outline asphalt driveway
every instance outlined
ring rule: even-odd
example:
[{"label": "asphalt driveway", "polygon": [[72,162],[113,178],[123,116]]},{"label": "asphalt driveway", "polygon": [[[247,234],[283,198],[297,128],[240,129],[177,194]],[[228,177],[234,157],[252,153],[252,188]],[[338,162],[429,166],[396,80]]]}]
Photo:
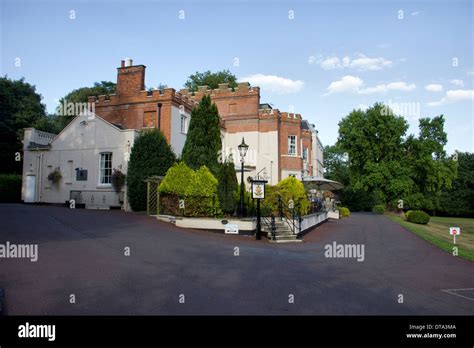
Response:
[{"label": "asphalt driveway", "polygon": [[[210,232],[186,230],[144,215],[119,211],[73,210],[61,207],[2,204],[0,208],[0,243],[38,244],[39,258],[37,262],[21,259],[0,259],[0,288],[4,288],[6,314],[14,315],[151,314],[330,314],[334,315],[355,314],[381,315],[396,314],[408,315],[449,314],[474,315],[474,292],[460,289],[474,289],[474,263],[453,256],[436,248],[383,216],[360,213],[340,221],[326,223],[306,235],[304,244],[273,244],[248,237],[223,235]],[[359,262],[353,258],[326,258],[324,247],[333,242],[350,244],[364,244],[366,260]],[[76,303],[70,303],[70,294],[75,296]],[[125,256],[125,248],[130,248],[130,256]],[[294,296],[294,303],[289,303],[290,294]],[[403,295],[403,303],[399,303],[399,295]]]}]

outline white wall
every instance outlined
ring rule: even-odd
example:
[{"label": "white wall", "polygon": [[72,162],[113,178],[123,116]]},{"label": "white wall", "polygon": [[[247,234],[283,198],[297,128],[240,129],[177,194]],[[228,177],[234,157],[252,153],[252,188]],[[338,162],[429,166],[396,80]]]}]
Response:
[{"label": "white wall", "polygon": [[[57,203],[63,203],[70,199],[70,191],[83,191],[89,200],[86,204],[93,206],[101,206],[116,205],[119,201],[119,196],[113,189],[111,185],[99,185],[99,160],[101,152],[112,152],[112,168],[117,168],[126,174],[128,167],[128,162],[130,151],[138,132],[131,130],[121,130],[110,124],[99,117],[84,115],[76,118],[54,139],[49,150],[32,151],[27,148],[29,144],[28,138],[36,131],[28,128],[25,133],[22,198],[23,200],[26,192],[26,175],[36,175],[36,202]],[[54,184],[47,179],[48,174],[59,166],[62,177],[58,184]],[[88,173],[87,181],[76,181],[76,168],[86,169]]]},{"label": "white wall", "polygon": [[[255,177],[264,167],[266,171],[266,178],[272,186],[278,182],[278,134],[276,131],[270,132],[261,132],[253,131],[251,132],[225,133],[223,140],[223,153],[227,156],[232,153],[235,166],[238,171],[237,176],[240,184],[240,166],[241,168],[240,155],[238,150],[238,146],[242,141],[243,136],[246,144],[250,146],[245,159],[244,168],[250,167],[252,171],[244,173],[245,180],[249,176]],[[263,172],[259,174],[263,176]]]},{"label": "white wall", "polygon": [[[186,140],[187,128],[186,133],[181,133],[181,113],[179,108],[175,106],[172,106],[171,117],[171,133],[170,140],[171,146],[176,155],[180,156],[182,152]],[[190,114],[184,110],[182,112],[187,118],[187,126],[185,127],[189,128],[190,118],[191,120]]]}]

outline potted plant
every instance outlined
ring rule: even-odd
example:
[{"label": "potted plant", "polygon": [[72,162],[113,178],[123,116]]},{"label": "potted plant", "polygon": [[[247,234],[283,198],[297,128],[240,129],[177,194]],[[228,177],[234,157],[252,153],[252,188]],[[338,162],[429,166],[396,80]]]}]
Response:
[{"label": "potted plant", "polygon": [[61,179],[62,177],[59,166],[58,168],[57,166],[48,176],[48,180],[52,181],[52,183],[57,184]]}]

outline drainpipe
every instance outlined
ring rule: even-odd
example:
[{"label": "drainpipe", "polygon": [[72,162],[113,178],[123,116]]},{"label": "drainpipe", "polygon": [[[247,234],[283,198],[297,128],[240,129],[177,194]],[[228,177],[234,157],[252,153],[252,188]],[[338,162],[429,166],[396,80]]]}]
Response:
[{"label": "drainpipe", "polygon": [[161,111],[162,103],[159,103],[157,104],[158,108],[158,125],[157,127],[160,131],[161,129]]}]

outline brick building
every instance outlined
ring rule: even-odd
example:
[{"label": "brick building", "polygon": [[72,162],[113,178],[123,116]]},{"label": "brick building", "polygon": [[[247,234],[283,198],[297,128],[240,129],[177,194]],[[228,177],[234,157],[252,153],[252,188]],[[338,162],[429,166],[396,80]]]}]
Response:
[{"label": "brick building", "polygon": [[149,91],[145,90],[145,65],[133,65],[131,60],[125,60],[118,69],[117,84],[117,93],[106,98],[106,96],[90,97],[89,102],[94,103],[95,113],[111,123],[120,125],[126,129],[140,129],[150,127],[157,127],[161,129],[176,154],[180,154],[184,144],[192,110],[204,95],[210,95],[212,101],[217,105],[221,119],[223,152],[226,156],[232,154],[236,167],[240,167],[240,158],[237,147],[244,137],[249,149],[245,160],[246,176],[254,176],[258,173],[267,178],[272,185],[291,175],[299,177],[314,175],[323,176],[323,167],[322,146],[314,126],[299,115],[274,109],[268,104],[260,104],[260,88],[252,87],[246,82],[241,83],[233,90],[226,84],[221,84],[218,89],[211,90],[206,86],[199,87],[197,92],[192,93],[187,89],[181,89],[179,92],[172,88]]}]

